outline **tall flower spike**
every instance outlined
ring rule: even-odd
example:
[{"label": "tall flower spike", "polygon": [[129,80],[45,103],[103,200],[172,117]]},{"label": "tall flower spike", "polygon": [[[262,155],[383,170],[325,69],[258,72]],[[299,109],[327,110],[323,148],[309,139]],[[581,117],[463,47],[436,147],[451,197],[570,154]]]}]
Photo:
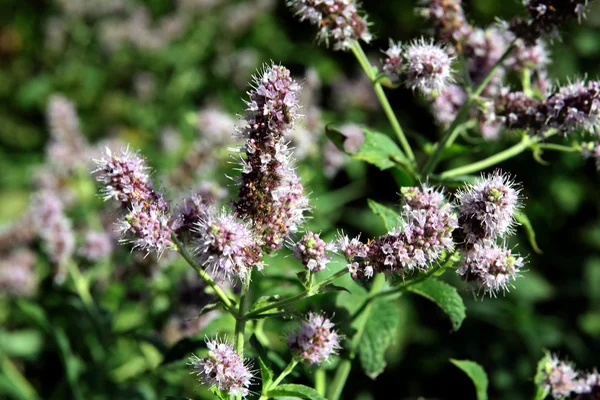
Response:
[{"label": "tall flower spike", "polygon": [[326,43],[333,42],[333,46],[334,50],[349,50],[355,40],[362,40],[367,43],[373,38],[369,31],[366,17],[361,16],[358,11],[358,6],[354,0],[290,0],[289,5],[296,10],[297,15],[303,20],[307,20],[319,27],[318,39]]},{"label": "tall flower spike", "polygon": [[165,208],[161,207],[161,203],[146,203],[134,202],[129,212],[119,223],[119,231],[122,236],[121,242],[132,244],[134,249],[139,249],[148,253],[154,252],[160,257],[165,250],[171,245],[171,236],[172,230],[170,224],[170,218]]},{"label": "tall flower spike", "polygon": [[440,47],[431,42],[420,39],[405,47],[404,55],[406,64],[406,72],[405,83],[407,87],[427,95],[443,90],[447,85],[453,82],[452,71],[451,67],[453,59]]},{"label": "tall flower spike", "polygon": [[240,131],[247,141],[244,147],[245,156],[242,160],[242,172],[238,200],[233,204],[239,217],[252,219],[263,241],[266,250],[271,251],[282,246],[289,234],[296,231],[298,226],[303,220],[303,213],[308,207],[308,201],[304,195],[304,189],[294,168],[291,153],[285,142],[285,137],[291,130],[297,115],[299,86],[290,76],[290,71],[281,66],[274,65],[265,68],[262,74],[255,78],[255,87],[250,91],[246,117],[247,125]]},{"label": "tall flower spike", "polygon": [[512,227],[515,223],[514,216],[516,210],[520,207],[519,196],[520,190],[509,175],[503,174],[499,169],[491,174],[483,175],[473,185],[468,185],[456,194],[459,205],[459,223],[460,227],[459,240],[468,243],[475,243],[484,239],[494,239],[505,235],[510,232]]},{"label": "tall flower spike", "polygon": [[301,260],[302,263],[308,270],[316,272],[323,270],[332,258],[327,255],[327,251],[335,251],[335,246],[327,243],[321,239],[319,235],[312,232],[307,232],[299,241],[292,246],[293,252],[293,256]]},{"label": "tall flower spike", "polygon": [[288,345],[296,358],[308,364],[314,364],[318,365],[328,360],[331,355],[336,354],[340,347],[339,343],[340,337],[334,329],[333,331],[334,324],[323,314],[314,313],[310,312],[300,327],[297,332],[291,332],[288,336]]},{"label": "tall flower spike", "polygon": [[493,296],[501,290],[506,291],[511,282],[515,280],[524,264],[523,258],[518,255],[513,254],[510,249],[498,245],[486,239],[482,242],[476,243],[468,250],[464,251],[462,263],[457,271],[467,282],[473,282],[477,289]]},{"label": "tall flower spike", "polygon": [[191,373],[197,375],[201,382],[206,385],[217,388],[219,390],[233,395],[245,397],[249,395],[249,387],[254,377],[252,372],[249,368],[248,362],[237,353],[229,343],[216,339],[212,340],[207,340],[206,344],[209,351],[207,357],[201,359],[194,355],[189,360],[188,364],[191,369]]},{"label": "tall flower spike", "polygon": [[240,220],[223,210],[219,214],[210,209],[201,217],[194,230],[197,247],[197,255],[199,264],[210,271],[219,279],[225,279],[233,281],[236,277],[242,280],[246,279],[250,270],[255,266],[262,269],[260,243],[257,238],[249,223]]}]

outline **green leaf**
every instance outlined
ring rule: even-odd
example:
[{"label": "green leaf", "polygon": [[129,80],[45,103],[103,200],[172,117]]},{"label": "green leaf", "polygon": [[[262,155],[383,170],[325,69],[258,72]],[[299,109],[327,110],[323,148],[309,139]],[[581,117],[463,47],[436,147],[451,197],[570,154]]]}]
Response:
[{"label": "green leaf", "polygon": [[350,290],[345,287],[336,285],[332,283],[320,287],[318,291],[319,293],[338,292],[342,291],[344,292],[351,293]]},{"label": "green leaf", "polygon": [[282,397],[289,397],[312,400],[325,400],[325,398],[321,395],[314,389],[310,387],[302,385],[296,384],[283,384],[285,385],[280,385],[273,389],[268,391],[268,396],[273,398]]},{"label": "green leaf", "polygon": [[386,365],[385,357],[385,353],[389,346],[395,342],[400,319],[400,309],[394,302],[386,301],[377,301],[373,303],[371,312],[366,323],[359,347],[359,355],[362,367],[365,372],[370,378],[375,379],[384,369]]},{"label": "green leaf", "polygon": [[364,161],[374,165],[383,170],[394,167],[399,164],[408,164],[402,152],[393,140],[385,134],[373,132],[364,128],[365,137],[365,141],[359,150],[351,156],[355,159]]},{"label": "green leaf", "polygon": [[535,400],[542,400],[548,396],[550,391],[549,389],[544,387],[543,384],[548,374],[552,369],[551,358],[550,353],[546,351],[543,358],[539,361],[537,367],[536,374],[534,378],[534,382],[538,387],[537,394],[536,392]]},{"label": "green leaf", "polygon": [[271,384],[273,380],[274,374],[270,366],[270,363],[266,351],[255,335],[250,338],[250,343],[257,353],[259,366],[261,372],[262,384],[262,390],[261,394],[264,395]]},{"label": "green leaf", "polygon": [[452,322],[452,326],[454,331],[458,330],[466,316],[465,311],[465,307],[462,298],[454,287],[446,283],[433,278],[430,278],[422,282],[407,287],[408,291],[418,294],[436,303],[448,316]]},{"label": "green leaf", "polygon": [[518,211],[515,214],[515,218],[518,223],[525,229],[526,234],[531,246],[536,253],[541,254],[543,253],[539,247],[536,241],[536,235],[532,225],[526,214],[522,212]]},{"label": "green leaf", "polygon": [[338,130],[334,128],[332,123],[330,123],[325,126],[325,134],[334,145],[342,152],[346,152],[344,146],[344,141],[346,140],[346,136],[344,135]]},{"label": "green leaf", "polygon": [[373,200],[368,199],[368,204],[373,213],[381,217],[384,223],[387,230],[389,231],[398,226],[400,220],[400,216],[397,212],[392,209],[381,204]]},{"label": "green leaf", "polygon": [[472,361],[466,360],[461,360],[451,359],[450,361],[456,366],[466,373],[469,378],[471,379],[474,384],[476,391],[477,396],[477,400],[487,400],[488,398],[487,392],[488,386],[488,378],[486,373],[484,369],[477,363]]}]

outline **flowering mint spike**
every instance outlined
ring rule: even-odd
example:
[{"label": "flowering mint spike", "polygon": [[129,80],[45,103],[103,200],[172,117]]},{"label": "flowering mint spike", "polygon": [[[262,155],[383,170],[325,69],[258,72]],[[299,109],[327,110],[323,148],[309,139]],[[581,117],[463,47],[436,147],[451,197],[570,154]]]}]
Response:
[{"label": "flowering mint spike", "polygon": [[131,243],[133,247],[148,252],[146,253],[155,252],[159,257],[163,253],[165,249],[171,245],[170,239],[172,231],[169,222],[169,217],[165,209],[160,204],[150,203],[139,203],[137,202],[132,204],[130,211],[119,223],[119,230],[122,236],[121,242],[126,243]]},{"label": "flowering mint spike", "polygon": [[[464,44],[464,53],[467,60],[467,67],[470,79],[475,85],[479,85],[486,77],[508,48],[510,42],[508,33],[504,29],[493,27],[485,29],[478,28],[473,30]],[[495,95],[502,83],[506,72],[504,68],[497,68],[483,92],[483,96],[490,96]]]},{"label": "flowering mint spike", "polygon": [[506,291],[511,282],[515,280],[524,264],[523,258],[518,255],[512,254],[511,250],[505,247],[496,244],[489,240],[485,240],[479,243],[476,243],[468,250],[463,253],[463,258],[462,263],[457,272],[466,280],[474,283],[476,288],[487,294],[494,296],[501,290]]},{"label": "flowering mint spike", "polygon": [[570,19],[576,19],[580,22],[585,17],[585,13],[588,0],[525,0],[524,4],[529,14],[529,19],[526,20],[518,18],[511,22],[511,30],[519,37],[531,43],[535,43],[536,40],[545,35],[556,36],[559,29]]},{"label": "flowering mint spike", "polygon": [[511,231],[515,223],[514,217],[515,211],[521,207],[519,196],[520,189],[508,174],[503,174],[499,169],[489,175],[482,175],[473,185],[468,185],[457,194],[459,209],[460,239],[467,243],[475,243],[485,239],[493,239],[504,236]]},{"label": "flowering mint spike", "polygon": [[6,294],[15,297],[29,297],[33,295],[37,289],[38,279],[34,266],[35,260],[35,254],[27,249],[20,249],[11,252],[0,258],[0,294]]},{"label": "flowering mint spike", "polygon": [[231,280],[238,278],[243,281],[247,278],[249,272],[255,264],[259,269],[263,267],[260,261],[262,254],[259,241],[250,224],[237,218],[223,210],[219,213],[209,210],[201,216],[199,221],[195,226],[194,232],[196,237],[198,263],[213,273],[217,278]]},{"label": "flowering mint spike", "polygon": [[113,243],[112,237],[107,233],[103,231],[88,231],[85,235],[84,240],[78,251],[81,256],[92,262],[98,261],[105,258],[109,257],[112,251]]},{"label": "flowering mint spike", "polygon": [[404,51],[404,55],[406,64],[405,76],[405,83],[407,87],[420,92],[426,95],[439,92],[444,89],[447,85],[453,82],[452,71],[451,67],[453,60],[441,47],[434,44],[433,41],[428,42],[424,39],[420,39],[407,46]]},{"label": "flowering mint spike", "polygon": [[400,43],[394,43],[390,38],[389,44],[389,48],[383,53],[387,56],[384,60],[383,70],[387,77],[393,82],[398,82],[402,74],[403,61],[402,56],[402,47]]},{"label": "flowering mint spike", "polygon": [[351,275],[354,280],[370,279],[373,275],[373,268],[365,262],[368,254],[368,245],[361,242],[360,239],[360,235],[351,239],[346,235],[339,233],[336,243],[336,247],[342,256],[344,256],[347,262],[347,267]]},{"label": "flowering mint spike", "polygon": [[577,384],[577,380],[578,374],[573,365],[560,360],[556,355],[552,355],[544,369],[544,376],[543,386],[551,391],[550,392],[555,399],[562,399],[571,395]]},{"label": "flowering mint spike", "polygon": [[405,198],[402,215],[403,225],[369,244],[368,257],[368,264],[373,266],[377,271],[386,272],[393,272],[402,276],[417,269],[428,269],[431,264],[439,259],[443,251],[453,251],[452,233],[457,226],[457,217],[450,204],[446,202],[442,192],[437,191],[430,187],[424,185],[423,189],[413,188],[406,188],[402,191]]},{"label": "flowering mint spike", "polygon": [[333,329],[334,325],[323,313],[314,313],[310,312],[300,327],[297,332],[291,332],[288,336],[288,345],[294,354],[299,360],[308,364],[320,364],[328,360],[331,355],[336,354],[340,348],[339,343],[340,337],[337,332]]},{"label": "flowering mint spike", "polygon": [[331,243],[329,244],[322,240],[319,235],[312,232],[307,232],[298,242],[292,245],[293,253],[294,257],[300,259],[302,263],[308,270],[316,272],[324,270],[331,258],[327,255],[327,251],[335,251],[335,246]]},{"label": "flowering mint spike", "polygon": [[290,0],[289,5],[294,8],[301,21],[306,20],[319,27],[319,31],[317,36],[319,40],[325,42],[328,46],[330,41],[333,42],[333,46],[334,50],[349,50],[355,40],[362,40],[367,43],[373,38],[368,29],[368,24],[366,17],[359,15],[357,3],[353,0]]},{"label": "flowering mint spike", "polygon": [[136,153],[132,153],[127,149],[117,154],[107,147],[102,158],[95,161],[98,168],[92,172],[96,173],[96,180],[104,185],[103,193],[105,200],[114,199],[123,203],[130,203],[136,201],[145,201],[153,198],[151,183],[147,172],[149,168],[145,164],[144,160]]},{"label": "flowering mint spike", "polygon": [[240,180],[239,198],[234,204],[236,212],[241,218],[249,218],[253,220],[255,228],[263,239],[265,250],[271,251],[281,247],[289,234],[295,232],[298,226],[303,220],[303,213],[308,207],[308,201],[304,195],[304,188],[293,166],[293,160],[290,151],[285,143],[285,137],[293,127],[297,115],[299,86],[290,76],[290,71],[281,66],[273,65],[265,68],[262,74],[255,78],[254,88],[250,91],[246,117],[247,125],[240,131],[246,139],[244,150],[246,156],[242,160],[242,175]]},{"label": "flowering mint spike", "polygon": [[78,167],[84,166],[87,161],[88,144],[80,130],[78,115],[72,102],[60,95],[52,95],[49,100],[47,106],[47,120],[50,127],[51,139],[46,148],[46,156],[54,168],[56,168],[58,173],[70,172]]},{"label": "flowering mint spike", "polygon": [[188,364],[191,369],[191,373],[197,375],[200,381],[204,384],[216,388],[221,391],[237,396],[240,395],[244,397],[248,396],[250,386],[254,377],[252,371],[250,370],[248,361],[240,356],[229,343],[217,339],[212,340],[206,340],[206,344],[209,351],[207,357],[201,359],[194,355],[189,358]]},{"label": "flowering mint spike", "polygon": [[420,13],[432,23],[434,27],[436,40],[449,45],[461,52],[461,42],[471,34],[472,27],[467,22],[464,13],[461,0],[424,0]]}]

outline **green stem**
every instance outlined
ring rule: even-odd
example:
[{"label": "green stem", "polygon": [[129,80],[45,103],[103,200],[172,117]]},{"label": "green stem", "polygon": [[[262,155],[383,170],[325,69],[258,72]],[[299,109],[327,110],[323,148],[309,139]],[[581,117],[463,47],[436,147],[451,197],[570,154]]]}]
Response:
[{"label": "green stem", "polygon": [[307,297],[317,294],[320,288],[330,283],[334,280],[344,275],[348,272],[347,268],[343,268],[328,278],[310,288],[305,290],[297,295],[275,302],[263,307],[246,314],[243,318],[246,320],[260,318],[263,313],[270,310],[275,309],[282,308],[286,306],[294,303]]},{"label": "green stem", "polygon": [[291,373],[298,363],[298,362],[294,357],[282,372],[273,383],[269,386],[269,390],[275,389],[282,381],[285,377]]},{"label": "green stem", "polygon": [[531,86],[531,71],[529,68],[525,68],[522,70],[521,79],[521,83],[523,92],[526,96],[531,98],[534,94],[532,89]]},{"label": "green stem", "polygon": [[315,389],[318,393],[324,397],[326,393],[326,371],[321,367],[319,367],[315,372],[314,379],[315,377]]},{"label": "green stem", "polygon": [[85,278],[81,273],[77,265],[73,260],[69,260],[67,265],[68,271],[72,279],[76,290],[78,294],[85,306],[89,309],[93,304],[93,298],[89,290],[88,284]]},{"label": "green stem", "polygon": [[177,246],[177,250],[191,267],[195,269],[199,276],[213,289],[215,293],[223,303],[228,310],[232,313],[234,304],[225,293],[210,276],[207,272],[194,261],[193,257],[187,250],[182,242],[173,234],[171,238],[174,244]]},{"label": "green stem", "polygon": [[386,96],[381,84],[377,78],[377,70],[373,67],[362,49],[359,42],[355,41],[351,49],[361,66],[372,83],[377,97],[399,141],[402,148],[413,165],[415,162],[415,157],[410,145]]},{"label": "green stem", "polygon": [[[356,332],[352,339],[348,349],[349,353],[347,357],[341,361],[338,367],[334,378],[329,390],[328,400],[338,400],[340,397],[352,367],[352,362],[355,356],[368,320],[373,303],[369,302],[366,306],[364,311],[360,317],[356,322]],[[385,276],[380,273],[375,277],[369,293],[369,297],[373,296],[381,290],[385,282]]]},{"label": "green stem", "polygon": [[538,386],[537,390],[534,397],[534,400],[544,400],[548,395],[548,389],[545,388],[541,386]]},{"label": "green stem", "polygon": [[[245,335],[246,319],[244,319],[244,315],[246,310],[251,274],[251,270],[243,283],[243,284],[240,296],[238,310],[236,320],[234,336],[235,340],[235,350],[242,358],[244,354],[245,340]],[[241,400],[243,395],[239,394],[237,397],[237,400]]]},{"label": "green stem", "polygon": [[457,177],[480,171],[491,166],[498,164],[519,154],[534,144],[542,140],[542,136],[533,136],[525,135],[520,142],[505,150],[487,158],[474,163],[444,172],[439,176],[441,180]]},{"label": "green stem", "polygon": [[456,117],[450,126],[446,131],[437,145],[434,152],[423,169],[423,175],[426,177],[432,173],[439,162],[443,153],[450,144],[454,141],[460,130],[458,129],[467,115],[473,102],[478,98],[489,83],[495,73],[507,57],[511,54],[515,47],[514,42],[509,45],[509,46],[505,52],[489,71],[485,77],[477,87],[474,92],[471,93],[459,111]]},{"label": "green stem", "polygon": [[542,143],[537,145],[539,148],[547,150],[552,150],[564,152],[579,152],[582,150],[581,149],[574,147],[557,144],[551,143]]},{"label": "green stem", "polygon": [[19,394],[21,399],[26,400],[37,400],[41,398],[35,389],[31,384],[8,357],[4,356],[0,364],[1,369],[8,380]]}]

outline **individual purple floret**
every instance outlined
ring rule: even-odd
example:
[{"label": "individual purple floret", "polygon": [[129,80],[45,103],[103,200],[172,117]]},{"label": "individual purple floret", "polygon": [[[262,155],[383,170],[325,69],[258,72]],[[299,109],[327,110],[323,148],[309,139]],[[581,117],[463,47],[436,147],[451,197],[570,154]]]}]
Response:
[{"label": "individual purple floret", "polygon": [[327,251],[335,251],[335,246],[322,240],[319,235],[312,232],[308,232],[296,243],[292,247],[294,257],[300,259],[302,263],[308,270],[316,272],[323,270],[330,261],[331,257],[327,255]]},{"label": "individual purple floret", "polygon": [[110,234],[103,231],[87,231],[84,237],[84,240],[78,251],[81,256],[92,262],[95,262],[110,256],[113,246],[113,240]]},{"label": "individual purple floret", "polygon": [[333,46],[334,50],[349,50],[356,40],[362,40],[367,43],[372,39],[366,18],[359,14],[357,5],[354,0],[290,0],[289,3],[291,7],[295,9],[301,21],[306,20],[319,27],[318,39],[326,43],[333,42]]},{"label": "individual purple floret", "polygon": [[344,256],[347,262],[347,267],[351,275],[354,280],[369,279],[372,277],[374,272],[373,267],[367,264],[367,257],[369,248],[368,245],[360,241],[360,236],[351,239],[346,235],[340,233],[336,242],[336,247],[342,256]]},{"label": "individual purple floret", "polygon": [[454,246],[452,238],[452,232],[457,226],[457,218],[450,204],[445,202],[443,194],[425,185],[423,189],[411,188],[405,189],[403,193],[406,198],[402,216],[402,226],[381,237],[369,244],[368,261],[377,271],[386,272],[393,272],[402,276],[417,269],[426,269],[441,256],[443,251],[453,251]]},{"label": "individual purple floret", "polygon": [[191,369],[191,373],[197,375],[200,381],[204,384],[208,386],[214,387],[221,391],[232,395],[246,397],[249,393],[249,388],[254,377],[252,372],[249,367],[248,361],[240,356],[229,343],[215,339],[213,340],[207,340],[206,344],[209,351],[207,356],[201,359],[194,355],[189,358],[188,364]]},{"label": "individual purple floret", "polygon": [[250,100],[248,104],[246,119],[247,125],[240,131],[246,139],[244,150],[246,156],[242,160],[242,175],[239,181],[239,195],[234,207],[239,217],[251,219],[263,240],[265,249],[271,251],[281,247],[289,234],[295,232],[298,226],[303,220],[303,213],[308,207],[308,201],[304,195],[304,188],[293,166],[293,160],[284,136],[291,130],[297,115],[299,86],[290,76],[290,71],[281,66],[274,65],[265,68],[261,76],[256,77],[253,90],[249,92]]},{"label": "individual purple floret", "polygon": [[331,355],[336,354],[340,348],[339,342],[340,338],[337,332],[333,330],[334,324],[321,313],[314,313],[310,312],[298,330],[289,334],[287,339],[289,347],[296,358],[305,363],[318,365],[328,360]]},{"label": "individual purple floret", "polygon": [[462,42],[471,34],[472,28],[467,22],[464,13],[461,0],[424,0],[421,14],[433,24],[435,32],[435,37],[437,41],[450,45],[457,51],[462,51]]},{"label": "individual purple floret", "polygon": [[462,254],[463,259],[459,268],[458,272],[464,280],[473,283],[476,289],[490,295],[494,296],[501,290],[506,292],[512,281],[516,280],[520,271],[524,264],[523,258],[518,255],[513,254],[511,250],[502,246],[496,244],[488,239],[481,242],[476,243]]},{"label": "individual purple floret", "polygon": [[405,74],[405,84],[407,87],[427,95],[435,92],[439,92],[453,81],[452,70],[452,63],[453,59],[440,47],[431,42],[420,39],[405,47],[404,56],[406,65]]},{"label": "individual purple floret", "polygon": [[568,20],[573,19],[581,21],[584,16],[588,0],[526,0],[524,4],[529,14],[529,19],[526,20],[518,18],[511,22],[511,29],[514,34],[532,44],[541,37],[547,35],[556,36],[558,31]]},{"label": "individual purple floret", "polygon": [[542,385],[549,390],[552,396],[556,399],[562,399],[571,395],[574,391],[577,385],[578,374],[573,365],[562,361],[556,356],[556,355],[552,355],[544,369],[544,379]]},{"label": "individual purple floret", "polygon": [[508,174],[503,174],[499,169],[489,175],[483,175],[473,184],[468,185],[457,193],[457,198],[459,206],[459,217],[458,221],[460,227],[458,236],[459,242],[475,243],[485,239],[494,239],[505,235],[510,232],[515,222],[514,218],[515,212],[520,206],[519,195],[520,189]]},{"label": "individual purple floret", "polygon": [[394,43],[390,38],[389,47],[384,53],[387,56],[384,60],[383,70],[387,77],[393,82],[399,81],[402,74],[403,63],[402,54],[403,49],[400,43]]},{"label": "individual purple floret", "polygon": [[118,153],[114,153],[107,147],[102,158],[95,161],[98,168],[92,172],[96,173],[96,180],[104,185],[103,192],[105,200],[114,199],[123,203],[131,203],[135,201],[144,201],[154,198],[152,187],[148,173],[148,168],[145,164],[143,158],[136,153],[131,152],[127,149]]},{"label": "individual purple floret", "polygon": [[204,214],[194,229],[196,248],[198,263],[206,269],[210,271],[218,278],[232,281],[236,278],[244,281],[253,267],[262,268],[261,258],[262,254],[260,244],[250,224],[239,219],[223,210],[218,213],[212,210]]},{"label": "individual purple floret", "polygon": [[35,293],[38,283],[38,278],[34,268],[35,258],[35,254],[29,250],[25,249],[19,249],[11,252],[4,257],[0,258],[0,296],[3,294],[14,297],[30,297]]}]

